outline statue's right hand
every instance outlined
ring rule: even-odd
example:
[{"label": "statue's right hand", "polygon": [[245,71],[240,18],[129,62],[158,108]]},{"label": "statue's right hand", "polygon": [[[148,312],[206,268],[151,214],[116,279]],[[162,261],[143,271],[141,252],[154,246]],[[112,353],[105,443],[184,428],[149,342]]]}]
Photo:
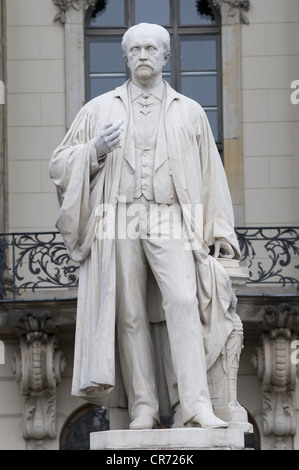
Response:
[{"label": "statue's right hand", "polygon": [[121,126],[123,123],[123,119],[114,124],[110,123],[105,124],[101,129],[98,137],[95,143],[98,158],[101,157],[111,152],[117,148],[120,144],[121,140],[121,133],[122,131]]}]

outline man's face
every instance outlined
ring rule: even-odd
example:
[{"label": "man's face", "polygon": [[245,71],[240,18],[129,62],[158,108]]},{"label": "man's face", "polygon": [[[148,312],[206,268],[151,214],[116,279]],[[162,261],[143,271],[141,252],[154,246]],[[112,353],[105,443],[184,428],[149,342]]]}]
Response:
[{"label": "man's face", "polygon": [[162,76],[162,69],[168,58],[165,53],[162,41],[155,33],[152,34],[148,32],[136,31],[131,36],[127,48],[127,54],[126,59],[133,78],[137,81],[148,81],[154,79],[160,75]]}]

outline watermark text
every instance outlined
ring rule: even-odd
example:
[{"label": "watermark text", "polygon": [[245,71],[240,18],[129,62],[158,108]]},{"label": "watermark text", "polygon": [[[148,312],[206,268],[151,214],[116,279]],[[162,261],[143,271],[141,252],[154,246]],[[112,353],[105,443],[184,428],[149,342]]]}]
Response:
[{"label": "watermark text", "polygon": [[291,98],[291,103],[295,105],[299,104],[299,80],[293,80],[291,84],[291,88],[295,90],[291,93],[291,95],[290,100]]},{"label": "watermark text", "polygon": [[125,197],[115,206],[105,203],[97,205],[95,214],[96,222],[96,237],[101,240],[108,239],[127,239],[131,240],[142,239],[184,240],[185,248],[189,250],[199,249],[203,243],[203,205],[199,203],[181,205],[177,203],[169,204],[147,202],[140,202],[126,203]]}]

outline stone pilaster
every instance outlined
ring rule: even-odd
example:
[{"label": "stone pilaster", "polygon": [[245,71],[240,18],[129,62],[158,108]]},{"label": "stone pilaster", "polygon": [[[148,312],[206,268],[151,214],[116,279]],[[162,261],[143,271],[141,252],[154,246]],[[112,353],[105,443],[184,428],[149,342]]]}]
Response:
[{"label": "stone pilaster", "polygon": [[53,20],[58,21],[64,25],[65,43],[65,59],[66,99],[66,123],[68,129],[76,115],[85,103],[85,84],[84,31],[84,23],[85,13],[88,8],[95,5],[96,0],[52,0],[59,10]]},{"label": "stone pilaster", "polygon": [[235,216],[235,226],[243,226],[244,218],[243,212],[244,200],[243,167],[243,141],[242,118],[241,74],[241,25],[249,23],[246,13],[249,9],[250,5],[250,0],[210,0],[211,4],[219,10],[221,14],[222,61],[222,85],[223,107],[223,134],[224,156],[224,164],[232,198]]}]

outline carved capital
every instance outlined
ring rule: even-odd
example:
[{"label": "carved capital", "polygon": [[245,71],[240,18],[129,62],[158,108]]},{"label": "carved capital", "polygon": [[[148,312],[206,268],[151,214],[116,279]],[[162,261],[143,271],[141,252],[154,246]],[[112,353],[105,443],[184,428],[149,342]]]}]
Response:
[{"label": "carved capital", "polygon": [[23,423],[23,434],[25,439],[35,439],[40,440],[48,437],[51,438],[56,438],[56,388],[61,380],[61,375],[65,366],[65,360],[63,354],[59,349],[57,339],[53,333],[55,329],[50,312],[29,312],[20,319],[20,351],[15,354],[13,365],[13,370],[16,376],[16,380],[20,385],[24,400]]},{"label": "carved capital", "polygon": [[212,4],[219,10],[220,10],[222,18],[222,22],[226,24],[233,23],[233,24],[238,23],[249,24],[248,17],[244,14],[250,9],[250,0],[210,0]]},{"label": "carved capital", "polygon": [[77,10],[83,9],[87,10],[90,6],[94,6],[96,2],[96,0],[52,0],[55,6],[57,6],[59,10],[57,14],[55,15],[54,20],[55,21],[60,21],[63,25],[66,21],[66,12],[70,9],[68,8],[73,8]]},{"label": "carved capital", "polygon": [[287,304],[282,304],[278,307],[268,306],[265,309],[263,321],[263,332],[260,339],[260,344],[256,349],[252,359],[253,364],[256,368],[258,378],[262,380],[263,386],[263,426],[265,435],[273,434],[277,437],[285,436],[294,434],[296,429],[295,416],[294,392],[296,387],[297,366],[291,361],[292,349],[291,344],[297,337],[297,331],[299,324],[298,314]]}]

